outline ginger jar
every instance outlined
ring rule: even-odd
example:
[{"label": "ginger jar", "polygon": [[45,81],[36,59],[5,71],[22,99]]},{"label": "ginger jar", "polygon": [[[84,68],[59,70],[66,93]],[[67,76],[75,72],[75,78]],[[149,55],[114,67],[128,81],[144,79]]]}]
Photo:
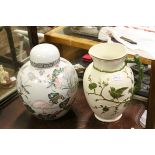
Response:
[{"label": "ginger jar", "polygon": [[20,95],[22,96],[23,102],[28,111],[30,111],[32,114],[41,119],[51,120],[56,119],[66,114],[70,108],[76,94],[78,86],[78,77],[76,72],[73,66],[70,62],[65,59],[60,57],[59,51],[57,47],[51,44],[43,43],[33,47],[30,53],[30,60],[22,66],[18,73],[17,78],[17,89]]},{"label": "ginger jar", "polygon": [[127,104],[131,101],[134,87],[134,77],[131,68],[126,65],[125,61],[127,54],[127,50],[122,44],[116,43],[100,43],[90,48],[89,53],[92,57],[93,61],[87,68],[84,74],[83,84],[85,96],[90,107],[94,113],[95,117],[99,120],[103,122],[111,122],[119,120],[121,118],[122,114],[125,109]]}]

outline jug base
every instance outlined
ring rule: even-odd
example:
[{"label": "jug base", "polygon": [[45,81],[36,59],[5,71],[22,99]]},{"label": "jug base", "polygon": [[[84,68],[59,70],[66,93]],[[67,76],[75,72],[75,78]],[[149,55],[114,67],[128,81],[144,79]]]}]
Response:
[{"label": "jug base", "polygon": [[113,119],[104,119],[100,117],[99,117],[95,114],[94,114],[97,120],[98,118],[99,121],[106,122],[114,122],[118,120],[122,117],[122,114],[121,114],[115,118]]}]

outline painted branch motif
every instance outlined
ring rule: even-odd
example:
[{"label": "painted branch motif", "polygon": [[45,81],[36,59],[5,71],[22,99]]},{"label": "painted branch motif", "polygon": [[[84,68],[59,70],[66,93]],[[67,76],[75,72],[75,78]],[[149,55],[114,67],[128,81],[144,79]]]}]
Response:
[{"label": "painted branch motif", "polygon": [[[120,98],[124,96],[124,94],[123,94],[125,90],[129,89],[128,92],[132,94],[133,91],[132,88],[124,87],[119,88],[111,87],[110,86],[110,90],[108,92],[111,97],[111,99],[106,98],[103,94],[104,89],[108,86],[109,86],[109,82],[108,84],[109,79],[107,79],[107,82],[105,81],[100,82],[96,83],[92,80],[91,76],[90,74],[88,78],[89,84],[89,90],[93,91],[91,92],[89,92],[88,95],[95,95],[99,97],[96,99],[95,100],[96,102],[101,101],[107,101],[111,102],[116,103],[115,105],[111,106],[102,106],[104,105],[95,106],[92,108],[98,109],[98,108],[102,109],[102,113],[100,114],[102,114],[109,111],[109,109],[113,107],[114,109],[115,107],[114,113],[116,114],[118,111],[119,106],[124,103],[125,103],[125,105],[130,102],[131,97],[128,97],[122,101],[119,101]],[[99,94],[98,92],[97,94],[96,90],[99,86],[100,90]]]},{"label": "painted branch motif", "polygon": [[[128,79],[130,79],[132,84],[134,84],[134,81],[133,80],[129,75],[126,69],[125,68],[123,72],[126,74],[126,75]],[[131,70],[130,72],[131,76],[133,74]]]},{"label": "painted branch motif", "polygon": [[[73,92],[75,92],[75,90],[77,86],[78,80],[77,82],[76,77],[73,73],[72,78],[71,77],[70,73],[69,75],[67,74],[63,74],[63,77],[59,77],[57,76],[61,73],[65,71],[63,70],[66,68],[61,68],[59,69],[54,69],[52,76],[52,77],[49,82],[50,84],[47,88],[51,87],[54,88],[50,94],[49,95],[48,93],[49,103],[58,104],[59,102],[59,107],[65,110],[68,110],[70,106],[69,102]],[[58,86],[59,88],[59,89],[64,90],[66,89],[67,90],[67,94],[66,95],[68,96],[63,97],[65,96],[55,91],[55,88],[56,90]],[[64,85],[62,85],[62,78],[65,82],[64,81]],[[60,84],[60,87],[59,86]]]},{"label": "painted branch motif", "polygon": [[22,81],[20,76],[18,82],[20,82],[20,87],[18,87],[18,91],[19,95],[24,96],[28,101],[28,96],[30,93],[27,89],[27,87],[32,87],[30,85],[24,84],[23,85]]},{"label": "painted branch motif", "polygon": [[58,77],[58,75],[64,71],[64,68],[60,68],[58,69],[54,69],[53,74],[52,72],[52,77],[47,76],[49,77],[49,81],[47,82],[49,82],[49,86],[46,87],[48,88],[52,87],[56,87],[56,86],[55,82]]}]

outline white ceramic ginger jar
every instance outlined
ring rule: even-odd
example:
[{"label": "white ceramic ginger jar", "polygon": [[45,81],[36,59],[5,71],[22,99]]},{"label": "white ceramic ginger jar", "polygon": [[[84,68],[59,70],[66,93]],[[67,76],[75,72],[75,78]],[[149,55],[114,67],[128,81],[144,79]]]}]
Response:
[{"label": "white ceramic ginger jar", "polygon": [[89,53],[92,57],[93,61],[87,68],[84,75],[83,83],[84,91],[87,101],[95,115],[96,118],[101,121],[106,122],[111,122],[116,121],[120,119],[124,110],[125,110],[126,106],[130,101],[132,97],[134,86],[134,79],[132,70],[127,66],[126,65],[125,61],[127,54],[126,49],[122,44],[116,43],[100,43],[90,48]]},{"label": "white ceramic ginger jar", "polygon": [[30,55],[30,61],[29,61],[23,65],[18,73],[17,78],[17,89],[21,96],[26,107],[32,114],[41,119],[51,120],[56,119],[66,114],[70,107],[76,94],[77,89],[78,85],[78,77],[76,72],[72,64],[68,61],[60,57],[59,51],[57,47],[51,44],[43,43],[45,44],[40,44],[32,48]]}]

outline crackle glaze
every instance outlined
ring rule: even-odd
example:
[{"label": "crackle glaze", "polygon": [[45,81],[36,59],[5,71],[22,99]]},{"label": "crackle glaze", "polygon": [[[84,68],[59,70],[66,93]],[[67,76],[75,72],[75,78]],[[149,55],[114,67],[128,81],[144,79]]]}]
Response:
[{"label": "crackle glaze", "polygon": [[17,78],[17,89],[20,95],[22,96],[24,104],[28,110],[38,118],[50,120],[59,118],[60,117],[67,113],[74,99],[77,90],[78,84],[78,77],[76,72],[72,64],[68,61],[63,58],[61,58],[58,49],[54,45],[48,44],[41,44],[32,48],[30,55],[30,61],[29,61],[23,65],[18,73]]},{"label": "crackle glaze", "polygon": [[116,43],[101,43],[90,48],[89,53],[92,57],[93,61],[87,68],[85,72],[83,82],[84,92],[89,105],[94,113],[96,118],[101,121],[106,122],[112,122],[117,120],[121,118],[122,114],[126,107],[126,106],[130,101],[132,97],[134,86],[134,79],[132,70],[127,66],[126,65],[125,61],[126,57],[126,50],[124,46],[120,44]]}]

